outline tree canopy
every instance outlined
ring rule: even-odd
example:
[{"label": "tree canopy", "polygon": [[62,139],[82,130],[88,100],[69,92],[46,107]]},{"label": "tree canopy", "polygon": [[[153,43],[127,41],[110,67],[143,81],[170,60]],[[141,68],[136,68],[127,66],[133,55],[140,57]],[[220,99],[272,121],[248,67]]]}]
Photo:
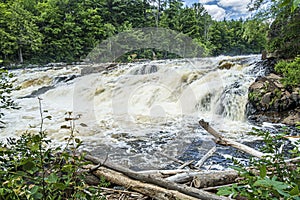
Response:
[{"label": "tree canopy", "polygon": [[[14,63],[24,63],[69,62],[82,60],[99,44],[114,35],[122,32],[145,27],[158,27],[170,29],[178,32],[178,35],[185,34],[205,50],[205,55],[230,55],[260,53],[267,45],[266,33],[270,24],[260,18],[216,21],[208,14],[202,4],[196,3],[189,7],[184,7],[183,0],[82,0],[7,0],[0,2],[0,58],[5,64]],[[283,32],[277,33],[284,41],[298,39],[296,31],[299,27],[298,18],[299,9],[294,8],[298,0],[294,0],[288,9],[294,9],[295,18],[285,11],[271,27],[276,27],[283,23],[282,18],[289,21],[291,31],[282,36]],[[120,60],[128,59],[128,55],[136,54],[135,58],[171,58],[177,56],[173,54],[153,48],[134,50]],[[270,50],[281,47],[281,41],[272,40],[268,46]],[[264,0],[253,1],[252,9],[258,9]],[[269,31],[269,37],[275,34]],[[288,1],[281,1],[283,6]],[[290,17],[287,19],[285,13]]]}]

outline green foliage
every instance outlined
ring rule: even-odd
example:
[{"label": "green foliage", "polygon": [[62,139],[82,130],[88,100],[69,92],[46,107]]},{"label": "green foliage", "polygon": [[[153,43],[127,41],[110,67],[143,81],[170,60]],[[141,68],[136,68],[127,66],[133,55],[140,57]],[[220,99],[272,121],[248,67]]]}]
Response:
[{"label": "green foliage", "polygon": [[[0,68],[0,119],[3,117],[4,113],[1,111],[4,109],[17,109],[18,107],[16,103],[14,103],[14,102],[10,95],[12,91],[19,89],[13,86],[13,83],[11,79],[13,78],[13,74],[8,72],[7,70],[3,69]],[[0,123],[5,123],[0,120]]]},{"label": "green foliage", "polygon": [[[185,34],[190,37],[201,47],[205,49],[205,55],[217,55],[224,54],[229,55],[253,53],[258,53],[265,48],[265,24],[260,21],[255,22],[236,20],[220,22],[213,21],[211,17],[200,3],[196,3],[189,7],[183,7],[183,0],[162,0],[158,1],[138,0],[105,0],[101,1],[93,0],[47,0],[43,1],[29,0],[18,0],[16,1],[2,1],[0,4],[0,60],[3,60],[5,65],[16,62],[33,63],[58,62],[68,62],[79,61],[85,58],[90,51],[99,44],[106,41],[106,39],[118,33],[138,28],[151,27],[162,27],[176,31],[180,34]],[[165,50],[161,51],[154,48],[138,49],[130,53],[137,54],[137,59],[143,58],[150,59],[173,58],[179,56],[171,52]],[[127,60],[129,52],[120,61]],[[136,43],[140,43],[137,38]]]},{"label": "green foliage", "polygon": [[[84,155],[77,154],[77,150],[83,141],[74,137],[73,131],[75,130],[74,120],[78,119],[69,116],[71,134],[67,139],[67,145],[63,150],[61,147],[51,148],[51,140],[46,137],[46,133],[43,130],[43,121],[51,117],[44,117],[43,113],[47,112],[41,110],[41,131],[37,135],[26,132],[19,139],[13,138],[8,138],[6,143],[1,143],[0,154],[0,199],[60,199],[101,199],[102,196],[98,187],[92,187],[87,185],[84,180],[87,172],[82,170],[82,166],[89,164],[83,160]],[[100,186],[109,186],[109,184],[102,178]]]},{"label": "green foliage", "polygon": [[253,0],[250,6],[250,10],[256,10],[256,17],[260,20],[271,20],[273,21],[268,31],[267,36],[268,39],[267,44],[267,51],[274,53],[276,57],[283,58],[293,58],[300,54],[299,48],[300,38],[299,29],[300,31],[300,25],[299,21],[300,19],[300,15],[299,0],[274,0],[270,1],[264,0]]},{"label": "green foliage", "polygon": [[275,135],[260,130],[256,130],[253,134],[264,137],[264,144],[261,151],[269,154],[269,155],[260,159],[252,158],[251,157],[249,167],[246,167],[242,164],[235,160],[234,159],[235,164],[232,168],[238,171],[243,179],[237,184],[227,187],[220,188],[218,191],[218,195],[222,195],[227,196],[231,195],[234,197],[240,196],[249,199],[292,199],[299,200],[300,193],[299,189],[300,185],[300,164],[290,165],[284,161],[287,159],[298,157],[300,156],[299,148],[296,146],[291,150],[287,150],[288,154],[282,149],[287,140],[283,136],[287,135],[285,132]]},{"label": "green foliage", "polygon": [[275,68],[276,72],[283,74],[284,78],[283,77],[282,81],[285,86],[294,86],[296,87],[300,85],[300,58],[299,56],[295,58],[294,61],[290,62],[286,61],[281,61],[276,64]]},{"label": "green foliage", "polygon": [[221,54],[226,55],[237,55],[255,53],[259,53],[265,48],[266,40],[266,36],[265,32],[266,30],[267,24],[254,20],[249,20],[245,21],[239,20],[235,21],[233,20],[229,21],[225,21],[215,22],[210,26],[209,33],[209,47],[211,48],[212,54],[216,56]]}]

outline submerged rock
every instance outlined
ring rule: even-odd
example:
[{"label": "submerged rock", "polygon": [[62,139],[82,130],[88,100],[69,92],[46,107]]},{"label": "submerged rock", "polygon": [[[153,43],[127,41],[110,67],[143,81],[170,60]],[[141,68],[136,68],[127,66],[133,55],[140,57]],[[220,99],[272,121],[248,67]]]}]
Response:
[{"label": "submerged rock", "polygon": [[221,69],[228,69],[232,68],[235,64],[233,62],[224,60],[225,61],[221,61],[219,64],[218,68]]}]

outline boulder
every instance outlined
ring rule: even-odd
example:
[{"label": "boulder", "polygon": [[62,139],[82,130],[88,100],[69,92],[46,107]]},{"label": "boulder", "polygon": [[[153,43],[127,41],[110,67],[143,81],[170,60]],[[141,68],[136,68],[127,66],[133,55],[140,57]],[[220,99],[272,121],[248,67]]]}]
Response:
[{"label": "boulder", "polygon": [[294,125],[298,122],[300,122],[300,109],[297,109],[295,110],[288,115],[288,117],[286,117],[286,118],[282,120],[282,123],[289,125]]},{"label": "boulder", "polygon": [[224,60],[225,61],[221,61],[219,64],[218,68],[221,69],[228,69],[232,68],[235,64],[233,62]]},{"label": "boulder", "polygon": [[280,81],[281,77],[274,73],[270,73],[270,74],[264,77],[259,77],[249,88],[248,100],[247,109],[247,113],[248,119],[253,121],[260,122],[268,121],[269,122],[284,123],[290,125],[294,125],[300,121],[300,88],[285,88]]}]

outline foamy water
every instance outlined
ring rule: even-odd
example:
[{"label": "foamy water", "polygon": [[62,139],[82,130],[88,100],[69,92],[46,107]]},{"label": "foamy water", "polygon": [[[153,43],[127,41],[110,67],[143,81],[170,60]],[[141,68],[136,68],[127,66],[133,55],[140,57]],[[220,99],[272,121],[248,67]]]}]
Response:
[{"label": "foamy water", "polygon": [[[205,58],[159,61],[121,65],[109,72],[91,74],[68,80],[73,75],[79,76],[81,68],[90,66],[69,66],[58,69],[49,69],[21,70],[15,71],[17,80],[16,84],[21,85],[21,90],[14,92],[14,96],[21,109],[6,111],[4,119],[7,123],[5,128],[1,130],[1,139],[22,134],[25,129],[36,133],[39,129],[40,119],[38,97],[42,98],[42,108],[46,111],[43,116],[52,115],[52,120],[45,120],[44,126],[49,136],[57,144],[62,143],[69,134],[69,129],[62,128],[70,123],[65,120],[66,112],[71,111],[74,116],[82,116],[76,122],[76,135],[84,141],[85,148],[97,155],[102,156],[108,155],[111,160],[127,166],[139,166],[139,168],[161,168],[171,162],[156,153],[163,152],[175,157],[179,157],[187,152],[191,146],[198,145],[196,152],[200,156],[214,145],[209,135],[199,127],[198,122],[202,118],[209,122],[213,127],[227,136],[239,140],[251,140],[251,136],[245,136],[252,126],[246,121],[245,110],[249,86],[261,72],[253,73],[258,56],[229,57],[222,56],[215,58]],[[236,64],[229,70],[218,69],[218,63],[227,58]],[[34,91],[40,91],[40,95],[30,95]]]}]

